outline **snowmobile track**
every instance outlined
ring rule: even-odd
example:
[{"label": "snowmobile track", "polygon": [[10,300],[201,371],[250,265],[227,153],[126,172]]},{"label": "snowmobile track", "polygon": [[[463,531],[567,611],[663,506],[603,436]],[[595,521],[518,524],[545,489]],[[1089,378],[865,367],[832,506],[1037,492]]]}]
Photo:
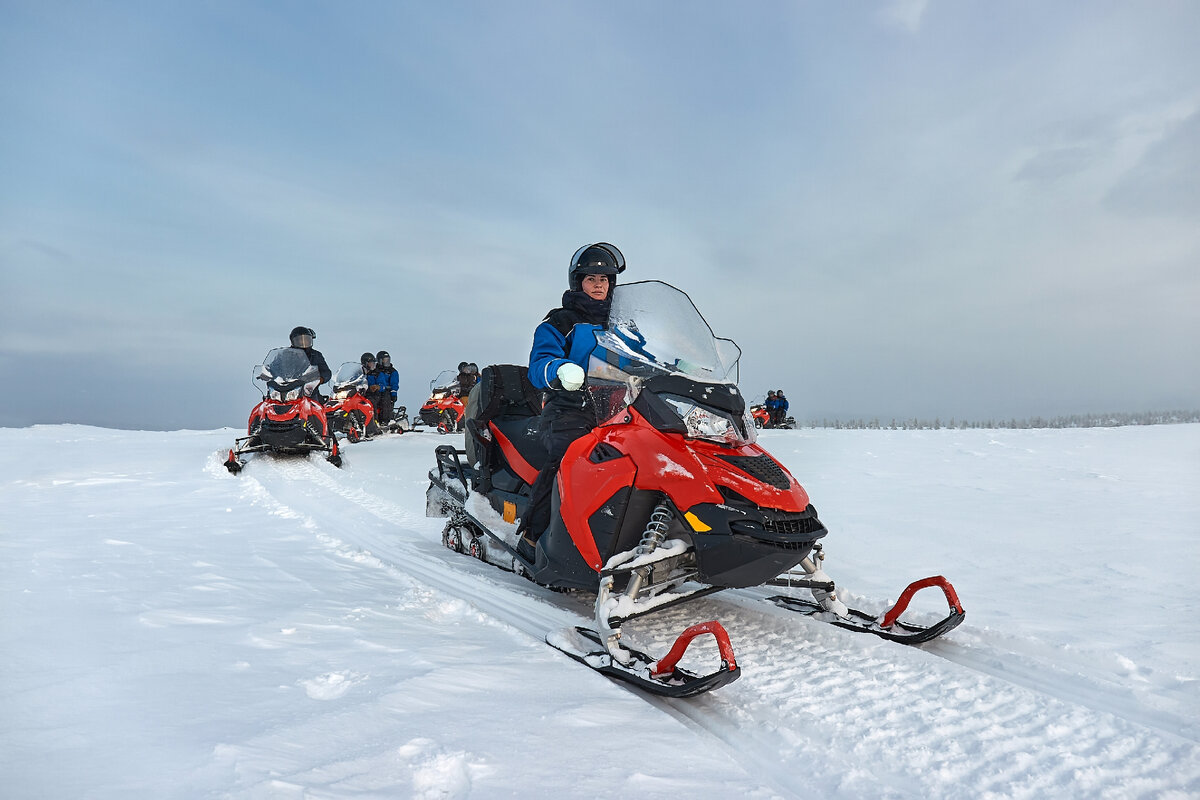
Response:
[{"label": "snowmobile track", "polygon": [[[1180,785],[1200,790],[1200,752],[1184,721],[1141,711],[1104,684],[1055,671],[1048,677],[1036,660],[942,641],[915,649],[845,631],[764,603],[753,591],[722,593],[693,602],[634,632],[640,643],[664,648],[686,620],[719,618],[729,630],[745,677],[713,694],[683,701],[646,697],[647,703],[725,745],[730,755],[786,795],[804,795],[812,777],[836,782],[849,794],[890,785],[898,796],[950,797],[965,784],[977,787],[980,794],[1031,796],[1072,782],[1088,796],[1138,796],[1138,791],[1117,791],[1117,787],[1145,786],[1148,797],[1163,771],[1174,771]],[[442,522],[411,511],[423,507],[423,480],[411,489],[412,502],[398,503],[354,485],[354,477],[322,462],[264,463],[248,477],[247,499],[269,503],[300,518],[340,555],[373,556],[377,563],[469,603],[486,614],[539,641],[551,629],[577,624],[590,617],[590,598],[551,592],[519,577],[444,548],[439,541]],[[866,758],[852,763],[827,758],[828,753],[864,753]]]}]

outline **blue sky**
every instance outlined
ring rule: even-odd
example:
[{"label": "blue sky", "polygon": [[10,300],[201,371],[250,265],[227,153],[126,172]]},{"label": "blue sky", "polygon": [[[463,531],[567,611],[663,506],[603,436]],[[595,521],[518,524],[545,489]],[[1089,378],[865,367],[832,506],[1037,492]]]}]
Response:
[{"label": "blue sky", "polygon": [[0,25],[0,368],[18,390],[0,413],[0,426],[63,421],[152,428],[240,426],[256,396],[249,370],[297,324],[312,326],[332,367],[367,350],[389,349],[402,374],[401,399],[418,406],[434,374],[463,361],[523,362],[536,325],[562,294],[568,257],[584,242],[613,241],[629,260],[628,278],[663,278],[688,291],[716,330],[743,346],[743,390],[786,389],[796,416],[984,418],[1200,406],[1200,51],[1200,5],[1190,2],[419,3],[58,3],[2,1]]}]

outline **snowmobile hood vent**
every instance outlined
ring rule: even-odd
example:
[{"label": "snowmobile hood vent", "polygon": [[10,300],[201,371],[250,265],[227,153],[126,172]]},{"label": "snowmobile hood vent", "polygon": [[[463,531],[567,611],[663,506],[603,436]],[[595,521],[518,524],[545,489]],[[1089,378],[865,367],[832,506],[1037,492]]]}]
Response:
[{"label": "snowmobile hood vent", "polygon": [[767,483],[776,488],[785,491],[790,488],[791,484],[789,477],[774,459],[767,454],[755,456],[718,456],[740,470],[763,482]]}]

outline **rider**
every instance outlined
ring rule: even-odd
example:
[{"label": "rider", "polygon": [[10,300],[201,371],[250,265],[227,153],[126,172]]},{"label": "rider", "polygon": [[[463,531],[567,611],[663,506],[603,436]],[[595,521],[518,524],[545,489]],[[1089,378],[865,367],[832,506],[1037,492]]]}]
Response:
[{"label": "rider", "polygon": [[459,363],[457,379],[459,396],[465,399],[474,385],[479,381],[479,369],[477,365],[469,362],[464,361]]},{"label": "rider", "polygon": [[519,528],[518,554],[533,562],[536,541],[549,526],[552,491],[561,460],[568,446],[598,424],[595,411],[584,388],[586,363],[595,344],[595,335],[607,322],[616,276],[625,270],[625,259],[616,247],[607,243],[596,243],[579,247],[570,263],[568,274],[569,289],[562,295],[562,307],[550,311],[535,331],[528,370],[529,379],[536,388],[544,392],[544,404],[539,426],[540,437],[547,451],[547,459],[532,487],[528,508]]},{"label": "rider", "polygon": [[392,365],[390,354],[385,350],[380,350],[377,354],[377,366],[376,371],[378,394],[376,404],[378,422],[387,425],[392,419],[392,413],[398,392],[398,374]]},{"label": "rider", "polygon": [[[332,379],[332,373],[323,355],[312,347],[316,336],[315,332],[311,328],[300,326],[293,328],[289,336],[291,346],[304,351],[310,363],[318,369],[322,385]],[[318,389],[313,396],[319,402],[323,402]]]},{"label": "rider", "polygon": [[367,383],[367,388],[363,394],[365,398],[371,405],[374,412],[370,433],[374,434],[379,432],[378,420],[380,391],[376,366],[377,362],[375,355],[369,352],[365,352],[359,357],[362,371]]}]

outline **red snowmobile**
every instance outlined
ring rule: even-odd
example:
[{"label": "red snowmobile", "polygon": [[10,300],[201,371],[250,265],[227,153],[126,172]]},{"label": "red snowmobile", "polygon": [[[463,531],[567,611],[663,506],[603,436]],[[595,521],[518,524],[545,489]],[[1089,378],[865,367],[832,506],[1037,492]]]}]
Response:
[{"label": "red snowmobile", "polygon": [[419,412],[419,420],[428,426],[434,427],[442,434],[462,431],[465,413],[465,401],[460,396],[459,385],[457,381],[457,371],[445,370],[430,382],[430,398],[424,403]]},{"label": "red snowmobile", "polygon": [[786,417],[778,424],[773,423],[770,417],[770,413],[762,403],[756,403],[750,406],[750,412],[754,427],[761,429],[770,429],[774,428],[789,429],[794,429],[796,425],[794,417]]},{"label": "red snowmobile", "polygon": [[341,365],[331,381],[332,389],[331,395],[326,401],[326,418],[330,430],[336,433],[344,433],[351,443],[355,443],[379,431],[375,419],[374,405],[364,396],[369,386],[360,362],[346,362]]},{"label": "red snowmobile", "polygon": [[[827,532],[803,488],[784,467],[755,443],[755,431],[736,383],[740,351],[731,340],[717,339],[685,293],[664,283],[649,281],[615,287],[608,327],[596,336],[586,385],[601,424],[568,448],[557,479],[549,529],[539,537],[533,561],[522,558],[515,548],[516,521],[526,510],[530,488],[546,456],[537,434],[540,402],[522,367],[504,365],[485,368],[467,426],[467,450],[438,446],[427,495],[427,515],[449,517],[443,532],[443,544],[555,588],[595,591],[594,624],[548,635],[547,642],[588,666],[657,694],[689,697],[737,679],[739,671],[728,635],[717,620],[687,628],[666,656],[658,660],[621,643],[622,622],[719,591],[767,585],[805,591],[772,596],[772,602],[836,625],[904,642],[928,641],[960,624],[964,613],[950,584],[940,576],[911,584],[893,609],[880,617],[851,610],[838,599],[835,584],[823,570],[821,540]],[[913,592],[925,586],[941,586],[952,609],[945,619],[929,628],[898,621]],[[692,639],[705,633],[716,637],[722,664],[713,672],[697,676],[677,664]]]},{"label": "red snowmobile", "polygon": [[341,458],[336,437],[328,428],[324,406],[312,397],[320,382],[317,367],[311,364],[302,349],[287,347],[270,350],[261,365],[254,368],[253,380],[263,386],[263,399],[251,412],[248,423],[248,436],[237,439],[224,464],[231,473],[238,473],[246,464],[241,457],[250,453],[304,454],[321,451],[334,466],[341,466]]}]

